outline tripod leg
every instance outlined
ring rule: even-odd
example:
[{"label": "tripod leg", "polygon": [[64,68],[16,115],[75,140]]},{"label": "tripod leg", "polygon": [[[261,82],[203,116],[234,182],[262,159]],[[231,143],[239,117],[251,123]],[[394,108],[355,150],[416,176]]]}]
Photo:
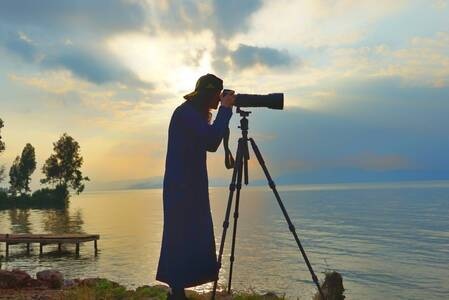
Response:
[{"label": "tripod leg", "polygon": [[324,295],[321,288],[317,277],[313,270],[313,269],[299,239],[294,226],[291,221],[285,208],[283,204],[274,182],[271,177],[260,152],[255,142],[252,138],[249,138],[252,147],[254,151],[259,163],[261,166],[268,181],[269,186],[272,190],[276,198],[281,209],[288,224],[289,228],[293,235],[299,248],[307,266],[314,282],[316,285],[320,295],[323,300],[325,299]]},{"label": "tripod leg", "polygon": [[246,141],[243,145],[243,168],[244,184],[247,185],[249,180],[248,177],[248,160],[250,159],[249,154],[249,149],[248,145],[247,140]]},{"label": "tripod leg", "polygon": [[[237,226],[239,211],[240,192],[242,184],[242,177],[243,169],[246,159],[244,152],[239,161],[238,166],[237,179],[236,190],[237,188],[236,194],[236,198],[234,216],[233,232],[232,241],[230,261],[230,267],[228,285],[228,293],[230,293],[231,289],[233,269],[234,260],[235,246],[236,238]],[[242,137],[242,148],[247,147],[247,140]]]},{"label": "tripod leg", "polygon": [[[237,174],[239,170],[239,165],[241,165],[242,155],[242,148],[241,143],[242,137],[238,141],[238,143],[235,163],[234,165],[232,178],[231,182],[229,186],[229,194],[227,206],[224,220],[223,225],[223,229],[220,246],[218,258],[218,266],[220,271],[222,263],[222,258],[226,236],[227,229],[229,225],[229,219],[233,198],[234,193],[236,186],[236,182]],[[218,278],[214,283],[212,295],[212,300],[214,300],[216,292]]]}]

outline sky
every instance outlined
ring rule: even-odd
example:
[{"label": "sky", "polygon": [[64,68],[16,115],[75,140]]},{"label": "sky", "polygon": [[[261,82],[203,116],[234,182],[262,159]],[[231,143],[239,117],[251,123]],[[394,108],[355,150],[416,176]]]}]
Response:
[{"label": "sky", "polygon": [[[42,165],[52,152],[52,145],[65,131],[79,142],[84,160],[83,173],[91,178],[86,189],[133,188],[159,186],[164,174],[168,126],[173,109],[184,101],[182,96],[193,90],[198,77],[209,72],[223,78],[225,87],[244,93],[263,93],[282,92],[285,96],[285,110],[254,108],[250,116],[250,134],[259,146],[274,180],[282,184],[424,180],[448,180],[449,173],[449,1],[439,0],[416,1],[326,0],[234,0],[196,1],[92,0],[62,1],[6,0],[0,2],[0,114],[6,126],[1,133],[7,149],[0,156],[0,162],[8,170],[16,155],[20,154],[26,143],[31,143],[36,149],[37,168],[31,184],[33,189],[38,188]],[[224,153],[221,147],[216,153],[208,153],[208,170],[211,185],[228,184],[232,172],[224,168]],[[250,161],[250,182],[258,184],[266,183],[254,156]],[[232,150],[240,136],[239,115],[234,112],[230,125]]]}]

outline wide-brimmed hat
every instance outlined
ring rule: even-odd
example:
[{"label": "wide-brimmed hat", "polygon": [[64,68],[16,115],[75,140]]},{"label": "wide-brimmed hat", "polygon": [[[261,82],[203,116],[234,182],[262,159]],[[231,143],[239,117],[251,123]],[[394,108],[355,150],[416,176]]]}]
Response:
[{"label": "wide-brimmed hat", "polygon": [[194,97],[198,95],[200,93],[206,91],[211,91],[216,90],[221,91],[223,88],[223,80],[212,74],[208,73],[208,74],[202,76],[198,79],[196,83],[195,90],[192,92],[184,96],[185,99],[189,100]]}]

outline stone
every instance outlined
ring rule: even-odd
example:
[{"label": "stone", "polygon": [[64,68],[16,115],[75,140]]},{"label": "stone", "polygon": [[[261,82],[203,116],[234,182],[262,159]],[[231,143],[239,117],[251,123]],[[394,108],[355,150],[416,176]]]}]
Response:
[{"label": "stone", "polygon": [[27,286],[29,281],[33,278],[27,273],[18,269],[15,269],[11,271],[4,270],[0,270],[0,288],[6,289],[9,288],[20,288],[25,287]]},{"label": "stone", "polygon": [[48,269],[49,270],[44,270],[36,273],[36,278],[47,283],[49,287],[55,289],[59,289],[63,286],[64,280],[62,273],[56,270]]},{"label": "stone", "polygon": [[0,270],[0,289],[16,288],[16,279],[14,275],[9,271],[4,270]]},{"label": "stone", "polygon": [[63,286],[65,288],[69,288],[77,286],[79,282],[76,281],[72,279],[64,279]]},{"label": "stone", "polygon": [[[321,288],[326,299],[327,300],[341,300],[345,299],[344,291],[345,291],[343,284],[343,279],[340,273],[336,272],[329,272],[325,274],[325,279],[321,286]],[[318,292],[317,292],[314,298],[314,300],[322,300],[322,299]]]}]

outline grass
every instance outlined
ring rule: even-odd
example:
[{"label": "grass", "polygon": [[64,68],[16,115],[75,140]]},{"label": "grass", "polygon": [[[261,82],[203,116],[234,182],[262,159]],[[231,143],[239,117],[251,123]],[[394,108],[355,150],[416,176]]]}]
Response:
[{"label": "grass", "polygon": [[[86,300],[107,300],[111,299],[118,300],[124,299],[129,300],[141,300],[145,299],[164,300],[167,298],[167,288],[163,286],[143,286],[139,287],[135,290],[128,290],[124,287],[114,282],[104,279],[97,279],[94,284],[87,285],[83,285],[68,289],[64,293],[64,299],[75,300],[81,299]],[[218,293],[216,299],[254,300],[271,299],[269,300],[286,299],[283,297],[279,297],[274,294],[260,295],[253,291],[235,291],[232,296]],[[210,293],[201,294],[190,290],[186,290],[186,295],[189,300],[210,300]]]}]

